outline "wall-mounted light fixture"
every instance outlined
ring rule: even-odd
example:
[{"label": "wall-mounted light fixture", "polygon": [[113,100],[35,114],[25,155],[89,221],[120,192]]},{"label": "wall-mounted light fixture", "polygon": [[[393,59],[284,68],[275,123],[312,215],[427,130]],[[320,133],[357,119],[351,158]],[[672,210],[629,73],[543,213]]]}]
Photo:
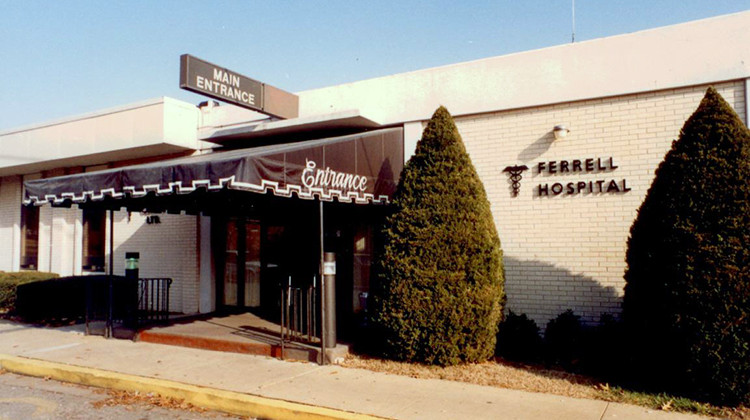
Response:
[{"label": "wall-mounted light fixture", "polygon": [[553,132],[555,140],[561,140],[565,138],[570,131],[565,125],[558,125],[554,126]]}]

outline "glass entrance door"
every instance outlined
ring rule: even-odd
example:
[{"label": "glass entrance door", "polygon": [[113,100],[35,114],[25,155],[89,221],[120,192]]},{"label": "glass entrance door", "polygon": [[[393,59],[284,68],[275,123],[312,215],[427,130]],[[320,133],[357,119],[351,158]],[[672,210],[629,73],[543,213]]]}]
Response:
[{"label": "glass entrance door", "polygon": [[224,272],[222,305],[232,307],[259,307],[261,303],[260,295],[261,291],[260,274],[261,270],[260,259],[261,229],[258,221],[239,218],[232,218],[227,221],[226,230],[226,245],[224,251]]}]

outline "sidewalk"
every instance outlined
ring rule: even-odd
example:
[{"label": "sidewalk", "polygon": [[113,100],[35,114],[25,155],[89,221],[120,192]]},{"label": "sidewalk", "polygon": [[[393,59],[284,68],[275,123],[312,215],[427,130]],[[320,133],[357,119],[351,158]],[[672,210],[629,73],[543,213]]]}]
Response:
[{"label": "sidewalk", "polygon": [[62,329],[36,328],[0,320],[0,365],[6,370],[100,386],[156,392],[182,397],[195,404],[251,416],[275,418],[364,418],[368,416],[405,419],[592,419],[699,419],[704,417],[650,410],[643,407],[481,386],[447,381],[418,379],[354,369],[297,362],[285,362],[266,357],[227,353],[83,335],[78,328]]}]

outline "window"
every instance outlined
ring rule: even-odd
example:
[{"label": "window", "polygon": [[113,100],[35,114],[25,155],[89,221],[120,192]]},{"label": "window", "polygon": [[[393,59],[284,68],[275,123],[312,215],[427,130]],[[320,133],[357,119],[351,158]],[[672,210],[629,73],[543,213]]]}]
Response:
[{"label": "window", "polygon": [[97,209],[83,209],[83,244],[82,249],[83,253],[82,264],[83,271],[104,272],[105,268],[104,265],[105,259],[106,211]]},{"label": "window", "polygon": [[28,270],[38,270],[38,248],[39,226],[39,207],[33,206],[22,206],[21,211],[21,255],[20,268]]}]

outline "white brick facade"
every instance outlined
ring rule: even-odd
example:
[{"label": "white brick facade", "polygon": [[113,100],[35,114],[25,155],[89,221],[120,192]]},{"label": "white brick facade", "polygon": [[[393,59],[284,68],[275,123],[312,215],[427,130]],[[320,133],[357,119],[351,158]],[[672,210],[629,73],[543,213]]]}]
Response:
[{"label": "white brick facade", "polygon": [[19,176],[9,176],[7,177],[0,177],[0,271],[16,271],[19,269],[20,257],[20,231],[22,178]]},{"label": "white brick facade", "polygon": [[[707,86],[685,88],[461,117],[456,119],[459,130],[486,189],[504,250],[508,307],[514,311],[526,313],[543,327],[549,319],[571,308],[587,322],[598,322],[601,313],[619,313],[624,283],[625,253],[629,229],[652,181],[655,169],[679,134],[682,125],[698,106]],[[538,185],[595,180],[626,180],[630,192],[537,196]],[[617,169],[598,173],[537,173],[538,162],[599,158],[612,158]],[[745,81],[718,83],[716,88],[745,121]],[[518,197],[511,197],[509,179],[503,168],[523,163],[531,169],[524,172]],[[555,141],[551,128],[564,123],[571,131],[565,139]]]}]

